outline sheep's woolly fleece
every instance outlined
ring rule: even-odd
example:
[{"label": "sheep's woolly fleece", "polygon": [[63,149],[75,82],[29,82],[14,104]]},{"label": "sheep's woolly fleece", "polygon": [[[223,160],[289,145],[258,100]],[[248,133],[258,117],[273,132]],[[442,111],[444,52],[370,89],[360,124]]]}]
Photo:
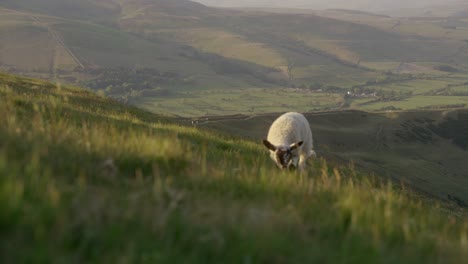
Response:
[{"label": "sheep's woolly fleece", "polygon": [[[305,167],[305,164],[307,159],[312,156],[316,156],[316,155],[313,149],[313,143],[312,134],[309,123],[302,113],[290,112],[285,114],[284,114],[275,120],[271,126],[268,133],[267,140],[277,148],[275,149],[287,149],[296,144],[302,141],[304,143],[294,150],[293,149],[291,159],[297,164],[302,171]],[[276,151],[270,150],[270,154],[273,160],[281,167],[278,160]]]}]

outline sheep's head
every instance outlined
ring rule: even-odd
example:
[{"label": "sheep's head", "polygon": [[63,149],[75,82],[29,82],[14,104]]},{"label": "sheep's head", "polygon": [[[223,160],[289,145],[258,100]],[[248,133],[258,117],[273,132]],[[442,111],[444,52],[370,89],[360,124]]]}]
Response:
[{"label": "sheep's head", "polygon": [[271,143],[267,140],[263,140],[263,144],[270,150],[271,158],[276,162],[277,166],[281,169],[296,169],[298,162],[298,156],[293,152],[303,145],[303,141],[298,142],[287,146],[276,146]]}]

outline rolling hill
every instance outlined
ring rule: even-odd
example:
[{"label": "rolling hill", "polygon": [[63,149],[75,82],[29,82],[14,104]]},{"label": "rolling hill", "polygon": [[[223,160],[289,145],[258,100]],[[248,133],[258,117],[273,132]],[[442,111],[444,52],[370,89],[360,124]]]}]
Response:
[{"label": "rolling hill", "polygon": [[[440,78],[448,85],[462,86],[468,79],[466,62],[468,55],[465,41],[468,37],[466,32],[437,21],[413,20],[400,20],[364,13],[344,11],[327,11],[316,13],[281,13],[256,10],[227,10],[210,8],[197,3],[182,0],[174,1],[162,0],[154,1],[136,0],[110,1],[67,1],[41,0],[37,1],[1,1],[0,6],[0,66],[2,70],[67,83],[78,84],[152,111],[190,115],[230,114],[260,109],[254,103],[240,109],[230,108],[225,95],[242,90],[254,94],[263,89],[271,90],[273,95],[283,93],[285,88],[296,87],[301,97],[312,97],[309,101],[302,103],[297,107],[307,110],[351,107],[361,108],[363,101],[343,103],[343,94],[351,89],[367,88],[376,92],[381,88],[372,84],[389,81],[399,87],[397,91],[408,95],[412,89],[403,88],[418,86],[423,78]],[[322,105],[310,105],[314,98],[324,98],[331,94],[330,98]],[[219,109],[214,108],[202,100],[208,94]],[[406,77],[394,78],[391,74],[411,74],[410,81]],[[388,93],[397,90],[392,85],[381,91]],[[443,88],[435,86],[425,92],[434,93]],[[447,98],[448,105],[464,99]],[[405,86],[399,86],[400,78],[407,80]],[[293,104],[288,95],[285,105]],[[464,25],[461,18],[454,22]],[[377,105],[371,109],[386,107]],[[283,112],[288,107],[280,107]]]},{"label": "rolling hill", "polygon": [[[104,262],[175,263],[237,263],[241,262],[290,263],[318,262],[385,263],[389,262],[462,263],[467,259],[468,222],[463,208],[435,201],[406,187],[402,188],[376,176],[370,176],[347,164],[328,165],[325,159],[312,161],[308,173],[280,172],[269,159],[265,149],[259,143],[202,129],[178,125],[183,120],[153,114],[96,95],[87,90],[9,75],[0,74],[0,164],[0,228],[2,232],[0,247],[3,261],[7,263],[54,262],[100,263]],[[320,147],[323,133],[317,136]]]},{"label": "rolling hill", "polygon": [[[185,45],[164,39],[147,39],[124,31],[114,25],[119,19],[111,19],[102,23],[96,20],[80,19],[67,13],[66,2],[61,4],[53,2],[37,3],[38,7],[50,5],[59,7],[62,5],[60,16],[55,12],[50,12],[27,5],[16,7],[19,11],[8,9],[2,9],[2,31],[1,36],[5,39],[3,43],[1,61],[4,66],[9,67],[14,71],[30,74],[40,74],[51,79],[79,81],[93,79],[108,68],[123,68],[130,72],[135,69],[150,69],[155,74],[173,73],[178,75],[176,84],[183,85],[184,80],[196,76],[202,76],[199,86],[205,85],[204,79],[222,84],[232,84],[241,83],[242,86],[249,86],[249,80],[245,81],[239,80],[228,73],[224,75],[217,74],[215,70],[216,64],[223,64],[227,67],[239,68],[241,73],[245,72],[249,75],[261,75],[264,68],[246,63],[231,60],[197,51]],[[75,63],[62,65],[61,60],[69,61],[69,55],[75,58]],[[45,48],[43,52],[35,52],[38,45]],[[36,46],[24,47],[23,43],[35,43]],[[65,49],[70,52],[62,56],[61,49]],[[118,80],[114,84],[121,85],[125,82]],[[78,8],[87,10],[87,4]],[[117,14],[119,18],[124,15],[119,11]],[[160,83],[152,83],[155,89]],[[11,8],[17,5],[5,5]],[[72,5],[82,5],[78,2]],[[75,9],[70,7],[70,12]],[[130,14],[131,10],[125,9]],[[100,8],[93,11],[98,12]]]},{"label": "rolling hill", "polygon": [[461,0],[456,0],[452,1],[443,1],[431,6],[426,6],[422,8],[418,8],[404,7],[390,9],[382,12],[391,15],[401,17],[464,17],[466,18],[468,14],[468,2]]},{"label": "rolling hill", "polygon": [[[106,0],[72,1],[41,0],[7,1],[0,2],[0,70],[48,79],[56,82],[78,84],[151,111],[189,115],[233,114],[250,112],[261,113],[273,108],[286,111],[296,103],[298,108],[309,111],[369,106],[365,110],[386,108],[379,102],[410,97],[417,101],[425,98],[412,95],[413,87],[426,92],[420,96],[439,95],[441,89],[454,86],[466,94],[465,84],[468,80],[468,52],[466,41],[468,34],[461,17],[448,22],[429,20],[398,19],[366,13],[338,10],[319,12],[270,12],[258,10],[228,10],[212,8],[186,0],[168,1],[125,0],[119,1]],[[241,107],[236,93],[243,92],[255,94],[268,89],[275,102],[284,95],[289,87],[294,89],[295,96],[310,99],[297,102],[288,97],[281,105],[271,104],[268,99],[247,101],[253,102]],[[449,105],[463,105],[465,100],[458,94],[446,98],[430,100]],[[378,94],[377,98],[348,100],[343,95],[350,90],[357,91],[361,94]],[[422,86],[428,80],[435,80],[443,85]],[[322,104],[316,104],[316,98],[321,98]],[[407,104],[398,108],[412,108]]]},{"label": "rolling hill", "polygon": [[[385,176],[412,186],[425,193],[446,200],[450,200],[454,197],[459,198],[462,204],[468,205],[468,178],[466,164],[468,164],[468,111],[464,110],[422,111],[400,112],[370,113],[358,111],[347,111],[306,114],[316,139],[317,153],[331,160],[342,162],[353,161],[357,167],[369,172],[374,172],[381,176]],[[267,114],[258,116],[243,116],[231,118],[213,118],[208,122],[200,122],[200,126],[212,128],[236,135],[241,135],[259,141],[265,137],[265,132],[279,114]]]},{"label": "rolling hill", "polygon": [[[311,9],[316,10],[320,9],[343,8],[356,10],[375,11],[394,10],[398,8],[403,9],[413,9],[431,6],[437,6],[442,1],[438,0],[415,0],[410,2],[402,0],[355,0],[351,1],[343,0],[291,0],[287,1],[275,0],[196,0],[196,1],[210,6],[233,7],[265,7],[307,9]],[[444,2],[456,2],[460,0],[444,0]]]},{"label": "rolling hill", "polygon": [[[1,0],[0,5],[0,70],[45,79],[52,82],[0,73],[0,204],[1,256],[5,263],[58,262],[75,263],[307,263],[311,262],[328,263],[463,263],[468,259],[467,180],[466,176],[467,148],[468,64],[467,32],[464,17],[436,18],[396,18],[348,10],[305,11],[297,10],[249,10],[219,9],[184,0]],[[308,112],[320,159],[311,161],[305,174],[278,171],[259,142],[278,113],[284,111]],[[337,110],[362,109],[376,112],[342,111]],[[69,84],[85,86],[89,91]]]}]

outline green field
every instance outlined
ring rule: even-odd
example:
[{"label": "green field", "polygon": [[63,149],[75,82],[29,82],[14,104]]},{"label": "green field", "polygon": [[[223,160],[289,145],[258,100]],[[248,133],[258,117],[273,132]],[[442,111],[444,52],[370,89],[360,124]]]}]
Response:
[{"label": "green field", "polygon": [[377,110],[384,109],[391,106],[403,110],[408,110],[424,108],[436,108],[446,106],[451,109],[450,105],[462,105],[461,107],[468,107],[468,97],[464,96],[463,97],[451,96],[414,96],[407,99],[400,100],[396,101],[392,101],[371,103],[361,103],[357,108],[369,111],[373,110]]},{"label": "green field", "polygon": [[331,167],[324,158],[309,163],[311,168],[302,175],[278,171],[267,156],[266,150],[259,143],[175,124],[169,117],[159,116],[117,103],[83,90],[1,74],[0,79],[0,137],[0,194],[2,241],[1,245],[2,259],[7,263],[85,262],[90,263],[114,262],[165,263],[237,263],[241,262],[288,263],[321,262],[372,263],[414,262],[433,263],[461,263],[468,258],[468,224],[465,211],[461,208],[435,201],[410,190],[407,186],[399,187],[378,176],[368,176],[345,162]]},{"label": "green field", "polygon": [[130,103],[141,106],[143,108],[156,113],[160,112],[169,113],[174,115],[196,117],[205,116],[233,114],[257,114],[290,111],[300,111],[305,112],[328,109],[334,109],[340,106],[344,101],[341,95],[321,93],[314,93],[308,90],[280,89],[244,89],[237,91],[228,90],[199,92],[178,94],[172,96],[159,98],[137,99],[131,99]]},{"label": "green field", "polygon": [[[62,82],[70,83],[69,77],[73,77],[71,83],[78,84],[99,78],[99,74],[93,73],[97,69],[118,69],[123,68],[130,72],[136,69],[153,69],[161,72],[178,73],[181,82],[186,79],[191,79],[197,82],[191,86],[216,89],[231,87],[234,82],[239,86],[246,87],[256,83],[263,87],[269,84],[256,79],[250,75],[263,76],[264,67],[258,66],[252,63],[240,61],[221,56],[215,57],[205,52],[186,48],[183,43],[178,43],[171,39],[157,39],[137,35],[97,21],[71,19],[65,15],[63,17],[51,16],[47,13],[34,13],[22,10],[18,12],[14,10],[0,8],[0,38],[2,42],[0,46],[0,67],[5,70]],[[241,72],[243,76],[238,76],[235,72],[229,74],[230,68]],[[218,65],[224,65],[225,70],[217,69]],[[177,89],[177,86],[169,85],[170,89]],[[227,74],[219,74],[226,70]],[[160,84],[156,82],[155,87]]]},{"label": "green field", "polygon": [[[142,0],[104,1],[89,0],[84,2],[48,0],[18,2],[9,0],[0,2],[0,70],[91,88],[118,99],[156,112],[189,116],[209,114],[264,113],[268,111],[286,111],[296,102],[298,111],[349,107],[370,110],[388,107],[392,102],[364,104],[370,98],[359,98],[345,104],[335,103],[345,100],[344,93],[357,87],[363,87],[390,94],[404,94],[419,97],[397,102],[399,109],[417,109],[441,100],[437,105],[462,103],[463,88],[452,87],[451,93],[433,92],[452,84],[460,86],[468,80],[468,55],[466,18],[455,16],[445,19],[434,17],[407,18],[386,16],[347,10],[304,11],[298,10],[239,10],[215,9],[185,0],[174,1],[158,0],[150,3]],[[236,94],[250,90],[259,101],[247,100],[243,102]],[[428,104],[417,102],[428,95],[452,95],[458,98],[428,98]],[[287,94],[282,90],[299,87],[304,98],[297,98],[297,93]],[[321,100],[308,99],[308,89],[317,92]],[[159,90],[170,91],[171,96],[160,96]],[[264,89],[268,89],[270,96],[258,95]],[[327,92],[331,98],[323,98]]]}]

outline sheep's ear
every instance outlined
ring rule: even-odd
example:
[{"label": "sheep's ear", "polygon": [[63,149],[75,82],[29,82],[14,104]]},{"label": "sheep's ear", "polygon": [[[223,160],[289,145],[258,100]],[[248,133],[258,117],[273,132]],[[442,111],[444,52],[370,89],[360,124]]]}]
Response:
[{"label": "sheep's ear", "polygon": [[264,138],[263,143],[268,149],[272,151],[276,151],[277,148],[267,140],[265,139]]},{"label": "sheep's ear", "polygon": [[305,142],[301,141],[300,142],[292,144],[291,146],[290,144],[290,149],[293,150],[294,150],[298,148],[303,145],[303,143]]}]

